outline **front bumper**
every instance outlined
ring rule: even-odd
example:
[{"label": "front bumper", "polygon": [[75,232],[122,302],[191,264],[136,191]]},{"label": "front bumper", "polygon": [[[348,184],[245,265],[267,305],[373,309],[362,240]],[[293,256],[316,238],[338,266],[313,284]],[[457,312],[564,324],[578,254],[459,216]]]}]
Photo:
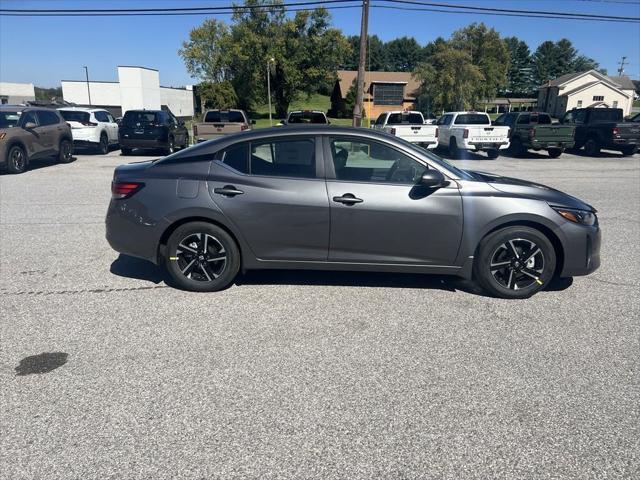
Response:
[{"label": "front bumper", "polygon": [[566,277],[587,275],[597,270],[600,266],[601,231],[598,225],[592,226],[591,227],[567,222],[561,229],[566,241],[564,247],[564,264],[560,274],[561,277]]}]

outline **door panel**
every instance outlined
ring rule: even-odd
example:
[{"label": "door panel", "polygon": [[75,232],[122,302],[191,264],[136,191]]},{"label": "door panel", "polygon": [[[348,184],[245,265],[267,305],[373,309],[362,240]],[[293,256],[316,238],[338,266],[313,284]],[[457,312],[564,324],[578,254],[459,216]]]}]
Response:
[{"label": "door panel", "polygon": [[[421,187],[405,185],[375,184],[328,181],[327,188],[330,201],[331,223],[330,250],[329,261],[345,262],[399,263],[452,265],[457,254],[462,232],[462,204],[458,189],[454,187],[442,188],[430,193]],[[349,193],[363,202],[350,205],[336,202],[332,199]]]}]

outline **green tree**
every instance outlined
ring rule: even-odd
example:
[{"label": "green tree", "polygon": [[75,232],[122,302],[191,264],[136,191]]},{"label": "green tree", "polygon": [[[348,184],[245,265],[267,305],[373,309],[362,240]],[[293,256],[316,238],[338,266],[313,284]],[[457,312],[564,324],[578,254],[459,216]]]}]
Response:
[{"label": "green tree", "polygon": [[506,45],[509,51],[510,61],[507,73],[507,84],[504,90],[505,93],[516,95],[530,95],[535,91],[536,87],[533,82],[532,75],[532,63],[530,50],[526,43],[516,37],[509,37],[504,39]]},{"label": "green tree", "polygon": [[[366,61],[365,66],[367,71],[388,71],[388,66],[387,53],[385,45],[376,34],[368,37]],[[349,47],[343,61],[340,65],[342,69],[349,70],[358,70],[360,46],[360,35],[346,37]]]},{"label": "green tree", "polygon": [[509,64],[509,52],[505,43],[500,37],[496,30],[488,27],[482,23],[475,23],[453,33],[450,45],[455,49],[466,52],[470,57],[472,64],[476,66],[485,78],[472,93],[472,103],[482,100],[494,98],[499,90],[504,88],[507,83],[507,72]]},{"label": "green tree", "polygon": [[413,72],[423,58],[423,52],[422,48],[416,40],[412,37],[403,37],[387,42],[385,45],[387,64],[389,71]]},{"label": "green tree", "polygon": [[555,43],[551,41],[546,41],[539,45],[532,57],[533,69],[533,76],[537,86],[541,85],[562,75],[594,69],[599,70],[599,64],[590,58],[579,54],[570,41],[566,39],[562,39]]},{"label": "green tree", "polygon": [[434,48],[434,53],[424,62],[420,64],[414,72],[414,77],[422,83],[419,92],[419,103],[423,105],[429,105],[431,111],[446,110],[464,110],[472,107],[484,82],[484,77],[479,66],[473,64],[472,57],[469,52],[445,42],[440,42]]},{"label": "green tree", "polygon": [[189,40],[184,42],[178,52],[183,59],[188,72],[192,77],[200,79],[204,81],[219,82],[223,81],[227,79],[227,72],[225,67],[227,62],[227,58],[222,47],[224,39],[228,36],[229,32],[227,25],[220,21],[213,19],[208,19],[199,27],[192,29],[189,35]]},{"label": "green tree", "polygon": [[211,82],[203,82],[198,85],[198,89],[204,108],[214,108],[225,109],[238,107],[238,98],[232,83],[227,81],[217,83]]}]

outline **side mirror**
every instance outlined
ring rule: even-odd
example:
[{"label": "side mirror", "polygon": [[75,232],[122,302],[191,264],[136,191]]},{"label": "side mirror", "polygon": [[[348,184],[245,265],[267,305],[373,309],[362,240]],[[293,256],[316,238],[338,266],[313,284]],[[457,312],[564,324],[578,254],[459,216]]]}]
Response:
[{"label": "side mirror", "polygon": [[26,130],[31,130],[37,127],[37,125],[33,122],[29,122],[25,123],[23,128]]},{"label": "side mirror", "polygon": [[423,174],[420,180],[420,184],[428,188],[439,188],[445,186],[447,183],[444,176],[440,171],[433,169],[427,169]]}]

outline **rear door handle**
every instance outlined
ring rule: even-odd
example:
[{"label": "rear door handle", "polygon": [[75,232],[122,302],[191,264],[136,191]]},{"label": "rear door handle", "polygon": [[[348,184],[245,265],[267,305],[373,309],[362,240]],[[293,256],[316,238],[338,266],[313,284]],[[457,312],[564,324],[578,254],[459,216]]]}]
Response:
[{"label": "rear door handle", "polygon": [[350,193],[346,193],[341,196],[335,196],[333,197],[333,201],[338,203],[342,203],[347,205],[351,205],[364,202],[363,201],[363,200],[354,196],[354,195]]},{"label": "rear door handle", "polygon": [[231,185],[227,185],[221,188],[214,188],[214,193],[217,194],[233,197],[233,196],[243,194],[244,192]]}]

